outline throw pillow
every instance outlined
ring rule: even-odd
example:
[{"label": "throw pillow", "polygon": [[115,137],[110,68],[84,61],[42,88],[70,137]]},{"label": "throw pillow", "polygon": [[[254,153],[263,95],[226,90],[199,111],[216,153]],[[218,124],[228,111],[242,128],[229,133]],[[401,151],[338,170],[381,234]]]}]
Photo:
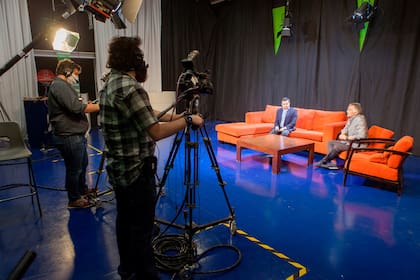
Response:
[{"label": "throw pillow", "polygon": [[274,124],[276,116],[276,113],[279,108],[280,108],[279,106],[267,105],[266,106],[264,113],[263,111],[262,122],[266,123],[270,123]]},{"label": "throw pillow", "polygon": [[[369,128],[368,133],[368,138],[391,138],[394,134],[394,132],[388,129],[380,127],[376,125],[373,125]],[[385,143],[376,143],[369,144],[369,147],[376,148],[383,148],[385,147]]]},{"label": "throw pillow", "polygon": [[[413,137],[409,136],[404,136],[398,140],[395,144],[393,148],[393,149],[398,151],[407,152],[412,148],[414,141]],[[388,166],[391,168],[398,168],[399,165],[402,159],[402,156],[397,154],[393,154],[389,157],[388,162]]]}]

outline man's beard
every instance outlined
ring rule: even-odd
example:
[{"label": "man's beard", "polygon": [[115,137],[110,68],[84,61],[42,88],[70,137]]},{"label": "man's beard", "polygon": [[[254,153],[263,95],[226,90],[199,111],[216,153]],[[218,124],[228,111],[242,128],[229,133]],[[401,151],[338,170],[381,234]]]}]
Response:
[{"label": "man's beard", "polygon": [[140,70],[136,70],[135,73],[136,73],[135,77],[138,82],[141,83],[145,82],[147,78],[147,69],[144,69]]}]

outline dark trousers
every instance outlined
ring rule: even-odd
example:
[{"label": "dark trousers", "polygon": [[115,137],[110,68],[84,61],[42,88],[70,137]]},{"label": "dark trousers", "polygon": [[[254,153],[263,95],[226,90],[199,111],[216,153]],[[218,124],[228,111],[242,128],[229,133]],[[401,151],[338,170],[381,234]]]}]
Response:
[{"label": "dark trousers", "polygon": [[73,201],[79,199],[81,195],[87,192],[86,177],[86,169],[88,164],[87,145],[87,141],[84,135],[73,135],[64,137],[60,136],[53,136],[53,143],[57,148],[60,152],[64,160],[66,169],[65,187],[67,191],[69,201]]},{"label": "dark trousers", "polygon": [[333,159],[337,158],[340,153],[344,151],[347,151],[349,146],[348,142],[340,141],[336,140],[332,140],[328,142],[328,154],[324,157],[323,161],[324,160],[327,162],[331,161]]},{"label": "dark trousers", "polygon": [[153,248],[152,247],[152,235],[155,213],[156,186],[154,172],[150,171],[145,171],[132,185],[125,187],[115,186],[115,194],[117,205],[116,232],[117,236],[117,242],[120,258],[120,263],[118,271],[123,279],[160,279],[159,274],[155,268]]}]

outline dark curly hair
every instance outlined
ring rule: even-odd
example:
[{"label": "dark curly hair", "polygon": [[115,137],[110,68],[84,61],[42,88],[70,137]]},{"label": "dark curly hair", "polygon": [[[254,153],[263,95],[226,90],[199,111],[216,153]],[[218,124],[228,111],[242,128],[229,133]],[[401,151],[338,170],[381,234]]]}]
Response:
[{"label": "dark curly hair", "polygon": [[139,37],[116,37],[112,39],[109,45],[108,51],[109,57],[108,55],[107,67],[121,71],[126,72],[134,70],[138,67],[139,63],[143,62],[143,53],[140,48],[142,42]]}]

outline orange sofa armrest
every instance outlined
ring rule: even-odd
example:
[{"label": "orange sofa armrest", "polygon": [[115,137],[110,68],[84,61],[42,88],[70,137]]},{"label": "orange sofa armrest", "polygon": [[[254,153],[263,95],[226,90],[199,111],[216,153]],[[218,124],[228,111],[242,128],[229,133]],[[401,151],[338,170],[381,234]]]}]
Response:
[{"label": "orange sofa armrest", "polygon": [[344,127],[346,123],[346,121],[339,121],[341,122],[336,122],[326,123],[323,128],[323,142],[336,139],[337,136],[341,131]]},{"label": "orange sofa armrest", "polygon": [[264,111],[252,111],[254,112],[249,112],[245,113],[245,122],[248,123],[262,123],[262,119]]}]

